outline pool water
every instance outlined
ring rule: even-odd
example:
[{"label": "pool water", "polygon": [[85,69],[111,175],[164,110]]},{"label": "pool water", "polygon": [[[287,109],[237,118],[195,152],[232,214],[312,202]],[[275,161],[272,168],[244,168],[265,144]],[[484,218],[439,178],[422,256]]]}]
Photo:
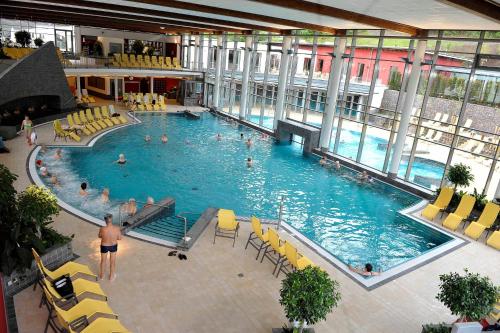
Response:
[{"label": "pool water", "polygon": [[[417,157],[414,161],[410,172],[409,179],[412,182],[425,187],[435,189],[431,185],[438,184],[441,180],[444,173],[445,165],[439,162]],[[362,163],[378,170],[382,170],[386,154],[387,139],[367,134],[365,137],[361,162]],[[361,134],[357,131],[342,129],[337,154],[356,161]],[[404,178],[408,165],[408,159],[403,158],[400,164],[397,177]],[[273,128],[273,117],[264,117],[262,126],[268,128]],[[249,120],[254,123],[259,124],[259,116],[251,116]],[[322,126],[320,123],[308,122],[308,124],[318,127]],[[334,139],[331,140],[330,151],[333,151]],[[434,180],[431,184],[424,179]],[[337,127],[333,127],[334,136]],[[423,179],[415,176],[421,176],[425,178]]]},{"label": "pool water", "polygon": [[[337,171],[321,168],[316,157],[304,157],[298,144],[276,144],[270,139],[262,140],[259,133],[242,126],[232,125],[205,112],[199,120],[193,120],[177,115],[159,115],[145,114],[140,116],[141,124],[119,129],[100,138],[93,147],[63,148],[63,159],[54,160],[52,150],[39,157],[47,164],[49,171],[57,175],[63,186],[53,189],[62,200],[97,218],[110,211],[116,214],[119,204],[133,197],[141,204],[150,195],[157,201],[168,196],[176,198],[176,212],[182,211],[200,213],[208,207],[219,207],[233,209],[237,215],[277,219],[280,198],[284,196],[284,219],[304,235],[343,262],[355,265],[371,262],[377,269],[386,270],[422,254],[450,240],[449,236],[405,216],[397,211],[421,201],[418,197],[380,182],[360,183],[356,180],[357,173],[346,168]],[[85,201],[77,194],[81,181],[89,182],[90,193]],[[104,187],[110,188],[111,203],[102,204],[98,196]],[[128,163],[121,165],[115,163],[120,153],[125,154]],[[162,144],[159,139],[164,132],[169,136],[168,144]],[[245,143],[247,137],[252,137],[254,144],[250,149]],[[253,157],[254,167],[247,167],[247,157]],[[148,144],[144,140],[145,135],[151,135],[152,141]],[[221,142],[216,139],[217,132],[223,136]],[[245,140],[240,140],[240,133],[244,134]]]}]

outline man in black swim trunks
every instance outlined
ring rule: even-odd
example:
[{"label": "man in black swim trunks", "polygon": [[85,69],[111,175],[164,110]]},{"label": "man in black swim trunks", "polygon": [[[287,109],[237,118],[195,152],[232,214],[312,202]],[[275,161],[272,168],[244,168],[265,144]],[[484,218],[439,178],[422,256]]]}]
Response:
[{"label": "man in black swim trunks", "polygon": [[118,240],[121,240],[122,237],[121,232],[119,227],[112,224],[112,214],[106,214],[104,218],[106,226],[100,228],[98,236],[101,240],[100,250],[101,254],[101,259],[99,277],[101,279],[103,279],[106,264],[107,256],[108,251],[110,254],[110,265],[109,280],[112,281],[116,278],[115,269],[116,259],[116,255],[118,244]]}]

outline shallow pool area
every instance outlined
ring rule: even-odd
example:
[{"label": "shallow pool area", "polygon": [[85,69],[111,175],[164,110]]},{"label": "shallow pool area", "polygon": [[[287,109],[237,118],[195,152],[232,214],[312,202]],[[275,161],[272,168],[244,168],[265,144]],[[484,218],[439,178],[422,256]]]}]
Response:
[{"label": "shallow pool area", "polygon": [[[338,171],[321,167],[317,158],[303,156],[300,145],[278,144],[241,125],[232,125],[205,112],[199,120],[193,120],[177,115],[144,114],[139,116],[140,124],[121,128],[103,136],[90,147],[66,147],[62,149],[62,158],[54,159],[55,147],[37,156],[60,181],[62,186],[50,186],[49,178],[41,177],[45,184],[53,189],[59,199],[85,213],[99,219],[107,212],[119,215],[118,207],[131,198],[136,199],[140,207],[150,195],[157,201],[169,196],[176,199],[176,211],[200,213],[208,207],[232,208],[240,217],[253,215],[268,219],[277,219],[280,199],[284,197],[284,220],[314,244],[320,247],[344,264],[361,265],[370,261],[378,270],[387,271],[452,241],[453,237],[398,212],[421,201],[418,197],[381,182],[361,183],[356,178],[358,173],[343,167]],[[78,194],[80,183],[86,181],[89,186],[89,194],[85,199]],[[100,194],[105,187],[110,189],[110,203],[101,203]],[[123,166],[115,162],[122,152],[128,160]],[[166,132],[169,143],[161,143],[160,136]],[[247,167],[247,157],[253,158],[253,167]],[[245,143],[249,137],[253,143],[250,149]],[[146,135],[151,135],[151,143],[144,140]],[[222,140],[215,139],[219,132]]]}]

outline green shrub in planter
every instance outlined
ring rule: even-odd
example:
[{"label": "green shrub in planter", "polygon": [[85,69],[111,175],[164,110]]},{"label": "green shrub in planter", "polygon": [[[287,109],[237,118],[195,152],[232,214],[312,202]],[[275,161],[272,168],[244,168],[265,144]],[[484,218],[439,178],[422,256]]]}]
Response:
[{"label": "green shrub in planter", "polygon": [[41,47],[44,43],[44,42],[41,38],[37,38],[34,40],[34,44],[38,47]]},{"label": "green shrub in planter", "polygon": [[331,279],[327,273],[318,267],[308,267],[303,270],[290,273],[287,276],[282,282],[282,287],[280,291],[280,303],[283,307],[287,318],[291,322],[295,321],[300,323],[299,332],[303,331],[305,324],[314,324],[325,319],[327,314],[338,304],[341,298],[338,282]]},{"label": "green shrub in planter", "polygon": [[453,326],[445,323],[441,323],[439,324],[427,324],[423,325],[422,329],[422,333],[450,333]]},{"label": "green shrub in planter", "polygon": [[500,288],[494,285],[488,277],[483,277],[478,274],[474,274],[465,269],[465,275],[461,275],[455,272],[439,276],[440,282],[440,291],[436,297],[440,301],[449,308],[453,315],[458,315],[460,321],[476,321],[484,317],[490,313],[494,304],[500,296]]},{"label": "green shrub in planter", "polygon": [[21,45],[23,47],[28,47],[31,43],[31,34],[28,32],[24,30],[20,31],[17,31],[15,34],[15,38],[17,43]]}]

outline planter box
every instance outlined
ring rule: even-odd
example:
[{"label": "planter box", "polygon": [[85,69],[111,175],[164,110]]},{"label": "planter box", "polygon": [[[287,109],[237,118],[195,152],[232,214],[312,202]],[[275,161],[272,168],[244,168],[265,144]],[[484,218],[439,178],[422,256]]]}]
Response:
[{"label": "planter box", "polygon": [[477,322],[462,322],[458,323],[454,323],[452,329],[451,333],[480,333],[482,330],[482,325]]},{"label": "planter box", "polygon": [[[6,297],[13,296],[34,283],[38,276],[38,268],[37,268],[34,260],[33,260],[30,268],[23,271],[15,271],[9,276],[3,276],[3,288]],[[47,268],[52,269],[56,268],[73,259],[72,243],[71,242],[51,248],[45,254],[41,256],[42,260]]]},{"label": "planter box", "polygon": [[16,137],[17,135],[17,126],[0,126],[0,136],[1,136],[6,140],[8,140]]}]

